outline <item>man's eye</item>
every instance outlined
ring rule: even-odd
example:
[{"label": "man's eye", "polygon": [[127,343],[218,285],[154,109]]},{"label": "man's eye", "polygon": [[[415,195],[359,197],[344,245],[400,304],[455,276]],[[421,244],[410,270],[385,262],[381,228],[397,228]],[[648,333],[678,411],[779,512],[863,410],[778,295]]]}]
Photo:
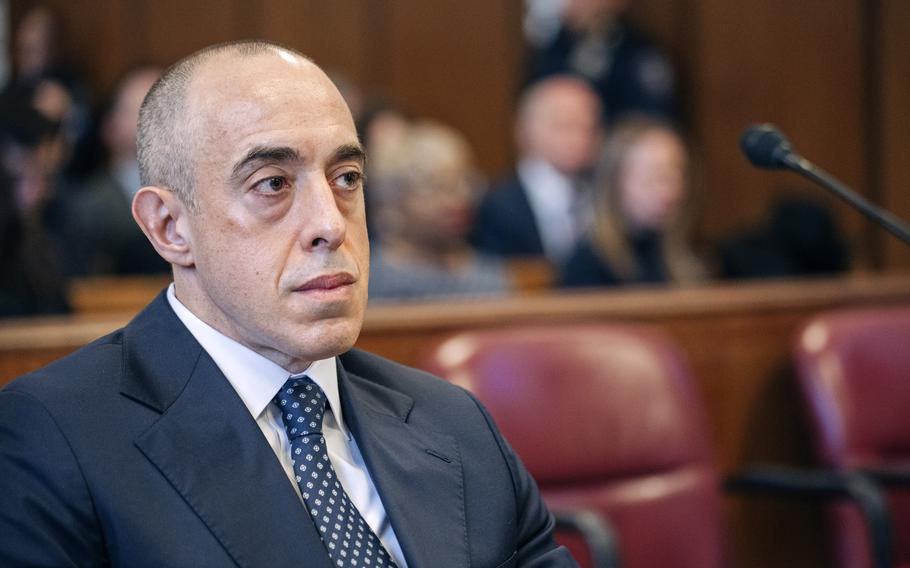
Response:
[{"label": "man's eye", "polygon": [[275,193],[280,191],[289,185],[287,179],[282,176],[273,176],[262,180],[255,185],[256,189],[265,192]]},{"label": "man's eye", "polygon": [[345,189],[357,189],[361,184],[363,177],[362,173],[353,170],[344,173],[337,177],[336,179],[339,186]]}]

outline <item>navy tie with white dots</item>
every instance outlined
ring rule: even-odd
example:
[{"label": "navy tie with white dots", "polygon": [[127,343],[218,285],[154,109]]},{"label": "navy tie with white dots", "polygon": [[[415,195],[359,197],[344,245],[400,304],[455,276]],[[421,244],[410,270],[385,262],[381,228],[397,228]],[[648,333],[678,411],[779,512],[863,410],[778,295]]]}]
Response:
[{"label": "navy tie with white dots", "polygon": [[334,565],[340,568],[383,568],[396,566],[378,537],[370,528],[343,488],[329,458],[322,430],[322,422],[327,400],[320,387],[306,376],[289,379],[278,393],[274,402],[278,405],[289,438],[294,474],[307,508]]}]

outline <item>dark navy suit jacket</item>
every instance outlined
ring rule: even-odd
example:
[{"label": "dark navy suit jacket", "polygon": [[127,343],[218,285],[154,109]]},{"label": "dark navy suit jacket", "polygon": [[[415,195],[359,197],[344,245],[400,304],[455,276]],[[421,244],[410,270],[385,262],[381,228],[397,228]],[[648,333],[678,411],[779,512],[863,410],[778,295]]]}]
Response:
[{"label": "dark navy suit jacket", "polygon": [[485,196],[478,209],[470,242],[476,249],[493,256],[516,257],[544,256],[544,250],[539,228],[520,179],[516,176],[500,185],[493,187]]},{"label": "dark navy suit jacket", "polygon": [[[128,326],[0,390],[0,562],[1,566],[256,567],[331,567],[316,529],[253,418],[221,372],[172,311],[163,293]],[[438,567],[576,566],[566,551],[551,541],[552,518],[543,506],[534,483],[477,401],[462,389],[423,373],[356,350],[339,357],[338,375],[344,415],[367,464],[411,568]]]}]

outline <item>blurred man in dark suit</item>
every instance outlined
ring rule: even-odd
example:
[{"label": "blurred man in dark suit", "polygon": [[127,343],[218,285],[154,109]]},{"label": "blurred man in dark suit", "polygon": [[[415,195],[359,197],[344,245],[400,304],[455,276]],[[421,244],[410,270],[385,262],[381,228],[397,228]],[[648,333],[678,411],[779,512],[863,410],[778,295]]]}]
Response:
[{"label": "blurred man in dark suit", "polygon": [[[535,33],[529,33],[530,48],[528,58],[527,81],[531,83],[555,74],[572,74],[587,79],[603,101],[605,122],[611,126],[628,114],[647,115],[673,122],[678,121],[677,94],[675,71],[669,58],[642,31],[631,25],[625,16],[631,0],[564,0],[555,22],[550,21]],[[528,1],[529,8],[534,7],[534,1]]]},{"label": "blurred man in dark suit", "polygon": [[520,157],[515,176],[498,186],[493,187],[483,200],[478,211],[472,241],[476,248],[489,254],[510,257],[543,256],[558,267],[573,249],[585,223],[584,191],[599,151],[601,108],[598,98],[584,80],[569,76],[553,76],[529,87],[520,100],[515,130]]},{"label": "blurred man in dark suit", "polygon": [[162,72],[157,67],[143,66],[128,71],[116,87],[114,97],[102,120],[100,129],[101,139],[108,154],[106,164],[81,184],[81,188],[73,193],[67,203],[66,229],[70,237],[67,244],[67,270],[73,274],[138,274],[167,272],[170,267],[155,251],[133,219],[131,213],[132,198],[140,187],[139,167],[136,152],[136,129],[140,106],[146,94]]}]

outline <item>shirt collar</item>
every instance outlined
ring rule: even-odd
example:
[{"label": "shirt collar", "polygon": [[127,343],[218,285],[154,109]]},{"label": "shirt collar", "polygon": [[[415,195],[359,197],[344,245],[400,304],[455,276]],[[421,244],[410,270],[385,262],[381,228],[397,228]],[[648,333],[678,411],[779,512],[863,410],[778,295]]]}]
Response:
[{"label": "shirt collar", "polygon": [[569,212],[576,197],[576,191],[570,178],[559,171],[549,163],[543,160],[535,159],[523,159],[517,167],[518,177],[528,192],[528,199],[534,202],[532,205],[539,207],[540,211],[550,211],[565,214]]},{"label": "shirt collar", "polygon": [[272,361],[219,332],[200,319],[176,298],[174,284],[170,283],[167,292],[167,299],[177,316],[203,348],[211,357],[240,397],[254,419],[258,419],[272,401],[278,391],[290,377],[309,376],[324,392],[337,424],[346,438],[350,440],[350,434],[344,423],[337,379],[337,369],[334,357],[315,361],[305,371],[293,375]]}]

